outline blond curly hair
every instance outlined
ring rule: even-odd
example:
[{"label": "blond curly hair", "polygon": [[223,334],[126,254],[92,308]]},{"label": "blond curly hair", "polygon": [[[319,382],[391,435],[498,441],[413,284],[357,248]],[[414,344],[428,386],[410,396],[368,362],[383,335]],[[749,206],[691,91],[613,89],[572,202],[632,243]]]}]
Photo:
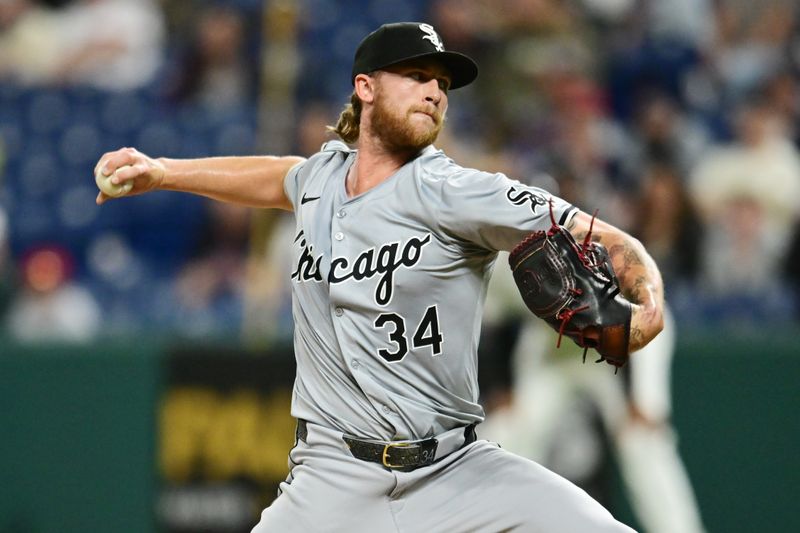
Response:
[{"label": "blond curly hair", "polygon": [[362,102],[354,91],[351,96],[350,103],[346,104],[339,117],[335,126],[327,126],[327,130],[336,134],[345,142],[349,144],[353,144],[358,140],[360,133],[360,122],[362,110]]}]

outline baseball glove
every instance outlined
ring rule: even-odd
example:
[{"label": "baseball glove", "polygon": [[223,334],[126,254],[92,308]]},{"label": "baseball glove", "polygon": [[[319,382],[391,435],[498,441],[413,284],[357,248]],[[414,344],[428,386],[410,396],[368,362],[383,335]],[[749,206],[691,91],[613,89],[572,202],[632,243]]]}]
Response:
[{"label": "baseball glove", "polygon": [[605,361],[618,369],[628,362],[631,313],[631,304],[619,294],[620,288],[607,251],[601,244],[590,241],[592,228],[580,245],[566,228],[556,223],[551,205],[551,229],[531,234],[515,247],[508,259],[516,284],[527,307],[559,333],[557,348],[564,334],[584,349],[584,362],[588,348],[594,348],[600,355],[598,362]]}]

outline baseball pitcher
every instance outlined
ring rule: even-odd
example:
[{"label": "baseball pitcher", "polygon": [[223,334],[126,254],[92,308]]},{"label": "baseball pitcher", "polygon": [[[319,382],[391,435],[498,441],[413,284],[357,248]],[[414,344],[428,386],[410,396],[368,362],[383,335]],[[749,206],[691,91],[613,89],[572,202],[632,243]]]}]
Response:
[{"label": "baseball pitcher", "polygon": [[[427,23],[386,24],[365,37],[357,49],[352,69],[353,95],[333,129],[345,142],[331,141],[312,157],[229,157],[188,160],[154,159],[129,147],[103,155],[96,167],[99,205],[116,196],[130,196],[157,189],[187,192],[245,205],[293,210],[296,224],[291,252],[295,357],[298,364],[291,412],[297,419],[297,441],[289,456],[290,472],[277,498],[263,513],[253,532],[378,532],[631,531],[580,489],[534,462],[506,452],[496,444],[476,439],[475,426],[483,420],[477,380],[477,347],[486,287],[499,250],[512,250],[532,233],[552,236],[550,249],[562,242],[584,243],[568,253],[579,258],[537,263],[534,249],[518,259],[520,282],[532,301],[540,297],[532,283],[564,283],[572,299],[557,312],[561,332],[588,347],[602,346],[605,324],[573,327],[589,304],[580,304],[580,269],[591,270],[597,258],[586,243],[602,244],[617,279],[605,269],[603,290],[617,287],[601,307],[612,306],[621,317],[615,351],[627,353],[645,345],[662,329],[662,283],[656,266],[638,241],[546,192],[498,174],[461,167],[433,146],[448,110],[448,92],[473,82],[479,70],[470,57],[446,50],[438,33]],[[574,260],[579,265],[568,272],[562,269]]]}]

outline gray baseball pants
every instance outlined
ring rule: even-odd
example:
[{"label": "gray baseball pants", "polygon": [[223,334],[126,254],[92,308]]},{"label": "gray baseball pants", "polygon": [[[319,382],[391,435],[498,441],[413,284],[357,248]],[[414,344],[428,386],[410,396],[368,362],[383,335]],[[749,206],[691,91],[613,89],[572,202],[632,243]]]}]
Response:
[{"label": "gray baseball pants", "polygon": [[323,532],[416,533],[531,532],[552,533],[633,532],[629,527],[615,520],[609,512],[582,490],[558,475],[531,461],[515,455],[488,441],[479,440],[456,451],[431,465],[408,472],[392,471],[377,464],[356,459],[350,454],[339,432],[309,422],[305,441],[299,440],[289,455],[290,475],[280,486],[280,495],[263,513],[252,533],[310,533]]}]

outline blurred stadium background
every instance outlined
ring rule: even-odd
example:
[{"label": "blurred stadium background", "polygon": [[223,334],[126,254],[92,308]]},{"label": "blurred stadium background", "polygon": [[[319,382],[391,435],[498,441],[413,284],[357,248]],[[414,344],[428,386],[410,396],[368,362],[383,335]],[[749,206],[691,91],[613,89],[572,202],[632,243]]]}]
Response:
[{"label": "blurred stadium background", "polygon": [[[0,532],[173,531],[248,531],[286,473],[285,455],[294,438],[288,407],[293,369],[284,216],[213,204],[184,194],[158,193],[96,207],[93,165],[104,152],[131,145],[151,155],[178,157],[265,153],[310,155],[326,139],[324,130],[349,98],[351,56],[361,37],[383,22],[420,19],[435,24],[448,47],[471,54],[482,68],[478,83],[452,94],[447,130],[439,145],[462,164],[505,172],[515,178],[546,187],[641,238],[661,265],[680,333],[673,373],[675,422],[682,452],[709,532],[799,531],[800,520],[793,510],[800,479],[798,410],[800,281],[800,7],[794,0],[404,0],[0,0],[0,473]],[[482,346],[482,389],[488,393],[507,386],[508,336]],[[637,525],[619,488],[610,497],[612,511],[630,524]]]}]

